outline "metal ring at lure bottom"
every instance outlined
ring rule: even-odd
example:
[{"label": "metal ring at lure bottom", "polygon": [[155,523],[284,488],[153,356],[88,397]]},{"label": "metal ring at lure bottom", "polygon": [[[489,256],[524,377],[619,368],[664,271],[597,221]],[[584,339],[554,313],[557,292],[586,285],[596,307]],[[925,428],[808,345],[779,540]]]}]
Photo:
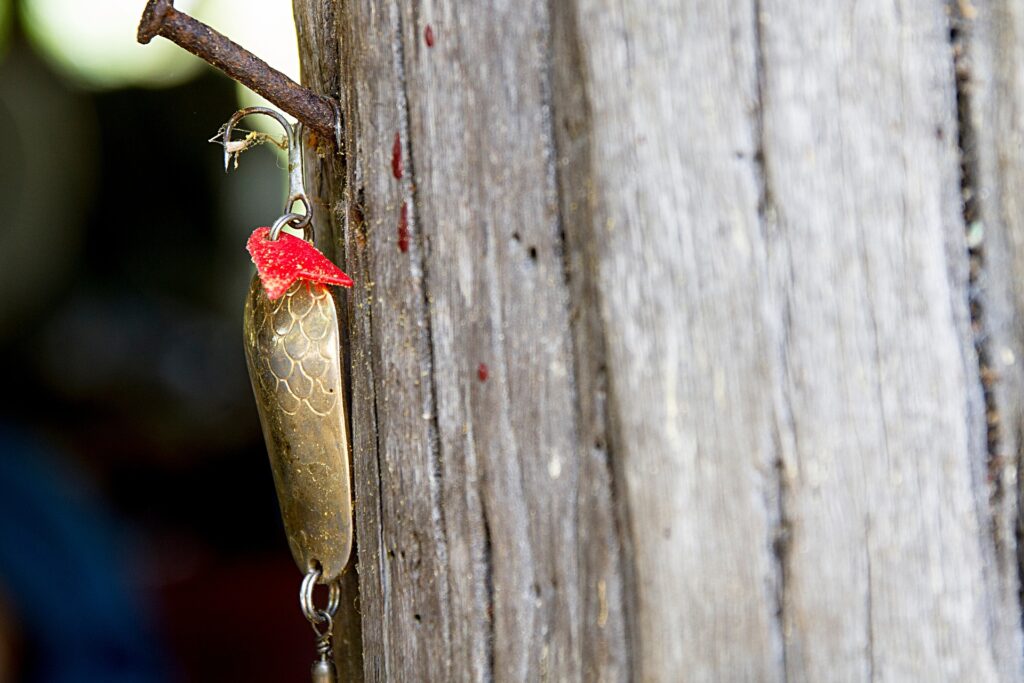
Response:
[{"label": "metal ring at lure bottom", "polygon": [[313,596],[314,587],[323,574],[319,568],[311,568],[304,578],[300,590],[300,604],[303,614],[311,624],[316,624],[333,618],[339,608],[341,595],[340,581],[333,581],[329,585],[328,603],[324,609],[319,609],[314,605]]},{"label": "metal ring at lure bottom", "polygon": [[294,213],[286,213],[277,219],[270,228],[269,233],[269,240],[277,240],[284,226],[289,224],[295,227],[302,227],[306,241],[313,243],[314,239],[314,234],[312,224],[310,218],[305,215]]}]

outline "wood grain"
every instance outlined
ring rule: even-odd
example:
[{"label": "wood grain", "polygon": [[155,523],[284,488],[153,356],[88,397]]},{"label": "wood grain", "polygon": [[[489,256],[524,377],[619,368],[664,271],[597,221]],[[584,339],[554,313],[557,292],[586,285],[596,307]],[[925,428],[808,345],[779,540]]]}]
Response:
[{"label": "wood grain", "polygon": [[594,217],[581,240],[594,244],[599,308],[608,356],[609,408],[631,566],[632,655],[638,680],[782,680],[781,633],[776,617],[779,576],[773,547],[779,514],[773,417],[773,342],[765,289],[765,258],[758,213],[760,191],[756,155],[757,66],[754,16],[750,3],[663,3],[653,6],[587,0],[577,3],[588,95]]},{"label": "wood grain", "polygon": [[[317,187],[337,258],[357,281],[348,305],[362,648],[366,680],[1022,680],[1017,542],[1020,424],[1021,292],[1024,246],[1014,191],[1021,180],[1018,64],[1024,15],[1007,0],[969,6],[983,15],[964,28],[964,3],[823,2],[811,5],[772,0],[626,3],[603,0],[480,2],[380,0],[295,0],[306,79],[320,92],[338,93],[345,117],[344,155],[320,159]],[[965,237],[976,212],[984,217],[984,259]],[[969,52],[975,88],[954,73]],[[977,207],[963,198],[976,186],[987,191]],[[992,412],[1004,427],[993,442]]]}]

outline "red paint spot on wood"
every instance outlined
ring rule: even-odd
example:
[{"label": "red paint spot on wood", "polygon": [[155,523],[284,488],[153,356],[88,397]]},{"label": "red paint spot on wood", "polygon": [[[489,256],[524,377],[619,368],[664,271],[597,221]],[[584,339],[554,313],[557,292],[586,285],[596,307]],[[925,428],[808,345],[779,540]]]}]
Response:
[{"label": "red paint spot on wood", "polygon": [[400,212],[400,217],[398,227],[398,246],[401,252],[406,253],[409,247],[408,209],[407,202],[403,202]]},{"label": "red paint spot on wood", "polygon": [[396,132],[394,139],[392,150],[391,166],[393,174],[396,179],[400,179],[403,177],[402,150],[400,134]]},{"label": "red paint spot on wood", "polygon": [[424,31],[424,39],[427,47],[434,47],[434,33],[431,25],[427,24]]},{"label": "red paint spot on wood", "polygon": [[478,379],[482,382],[487,380],[489,375],[489,371],[488,366],[484,363],[480,363],[477,369],[477,373]]}]

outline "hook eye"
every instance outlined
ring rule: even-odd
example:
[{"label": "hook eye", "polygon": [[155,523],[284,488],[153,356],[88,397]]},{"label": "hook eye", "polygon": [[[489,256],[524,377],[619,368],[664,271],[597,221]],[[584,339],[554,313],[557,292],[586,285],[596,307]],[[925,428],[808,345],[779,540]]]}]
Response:
[{"label": "hook eye", "polygon": [[293,213],[293,207],[297,201],[302,205],[304,221],[301,225],[295,225],[292,227],[303,227],[310,222],[312,214],[312,209],[309,201],[305,194],[291,194],[287,200],[284,209],[285,214]]}]

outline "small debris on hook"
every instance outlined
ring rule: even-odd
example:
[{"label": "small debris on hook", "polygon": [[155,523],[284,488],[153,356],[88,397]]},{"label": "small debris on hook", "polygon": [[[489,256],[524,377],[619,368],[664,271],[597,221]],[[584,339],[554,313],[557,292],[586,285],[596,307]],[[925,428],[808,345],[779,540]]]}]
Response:
[{"label": "small debris on hook", "polygon": [[[253,147],[267,143],[272,144],[282,150],[287,152],[287,141],[283,138],[277,138],[272,135],[259,131],[241,131],[248,133],[243,139],[224,141],[223,136],[226,124],[221,127],[216,135],[207,142],[223,145],[224,152],[225,171],[228,171],[232,160],[234,161],[234,168],[238,169],[238,159],[241,154]],[[243,130],[236,127],[235,130]]]}]

